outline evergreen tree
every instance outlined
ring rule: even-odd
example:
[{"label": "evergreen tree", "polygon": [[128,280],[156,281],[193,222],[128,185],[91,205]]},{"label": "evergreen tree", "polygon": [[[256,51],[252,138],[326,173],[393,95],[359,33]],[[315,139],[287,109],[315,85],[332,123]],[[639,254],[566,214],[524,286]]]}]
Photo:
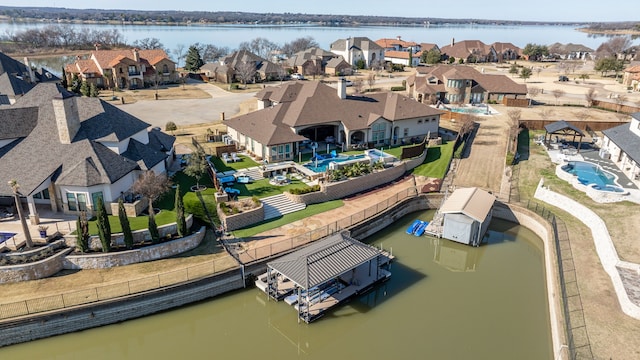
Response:
[{"label": "evergreen tree", "polygon": [[175,196],[175,206],[176,216],[177,232],[179,237],[184,237],[187,233],[187,227],[184,210],[184,205],[180,190],[180,186],[177,185]]},{"label": "evergreen tree", "polygon": [[65,68],[66,67],[62,66],[62,71],[61,86],[65,89],[69,88],[68,87],[68,83]]},{"label": "evergreen tree", "polygon": [[198,48],[194,45],[189,47],[186,57],[184,69],[188,71],[193,72],[198,71],[204,64],[199,52]]},{"label": "evergreen tree", "polygon": [[118,213],[119,219],[123,232],[124,242],[127,249],[132,249],[134,240],[133,241],[133,236],[131,228],[127,214],[124,205],[123,200],[119,198],[118,205]]},{"label": "evergreen tree", "polygon": [[148,223],[148,227],[151,239],[154,244],[158,243],[160,239],[159,233],[155,219],[155,212],[152,208],[150,214],[149,212]]},{"label": "evergreen tree", "polygon": [[89,228],[88,221],[86,216],[86,212],[82,211],[78,217],[76,233],[77,233],[77,246],[81,252],[87,252],[89,249]]},{"label": "evergreen tree", "polygon": [[103,252],[111,252],[111,230],[109,221],[104,202],[101,196],[100,198],[99,196],[97,204],[97,218],[98,234],[102,244],[102,248]]},{"label": "evergreen tree", "polygon": [[90,89],[89,85],[87,81],[82,81],[81,83],[80,90],[80,94],[82,94],[84,96],[89,96],[90,92]]},{"label": "evergreen tree", "polygon": [[97,87],[94,83],[91,83],[89,92],[89,96],[92,97],[98,97],[99,95],[99,91]]},{"label": "evergreen tree", "polygon": [[80,93],[81,82],[77,74],[73,74],[72,78],[72,82],[70,85],[70,90],[75,93]]}]

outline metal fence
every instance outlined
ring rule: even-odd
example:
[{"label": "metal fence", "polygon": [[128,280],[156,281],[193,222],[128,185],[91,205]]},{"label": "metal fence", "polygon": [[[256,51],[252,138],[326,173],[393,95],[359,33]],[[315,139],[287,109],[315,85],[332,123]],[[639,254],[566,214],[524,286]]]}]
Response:
[{"label": "metal fence", "polygon": [[569,234],[565,223],[552,212],[539,204],[531,201],[528,201],[522,205],[538,214],[550,222],[552,227],[557,257],[559,280],[562,297],[562,309],[564,317],[568,351],[570,359],[577,360],[594,359],[586,326],[582,302],[578,285],[571,247]]},{"label": "metal fence", "polygon": [[10,303],[0,304],[0,319],[6,319],[48,311],[57,310],[79,305],[89,304],[91,303],[139,293],[202,278],[237,267],[237,263],[231,256],[227,256],[207,262],[168,272],[158,274],[137,279],[59,294]]},{"label": "metal fence", "polygon": [[337,220],[317,229],[295,236],[290,237],[270,244],[253,248],[244,248],[242,243],[237,243],[227,242],[226,246],[242,264],[248,264],[262,259],[269,258],[288,251],[300,246],[336,233],[340,231],[358,224],[386,210],[407,199],[418,195],[416,187],[410,187],[399,192],[365,209],[344,218]]}]

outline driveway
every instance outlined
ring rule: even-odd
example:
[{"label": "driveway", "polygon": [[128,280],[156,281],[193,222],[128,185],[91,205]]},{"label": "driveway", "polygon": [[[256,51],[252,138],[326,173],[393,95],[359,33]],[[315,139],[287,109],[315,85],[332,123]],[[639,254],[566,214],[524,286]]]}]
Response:
[{"label": "driveway", "polygon": [[226,118],[230,118],[239,112],[241,103],[253,97],[256,93],[233,93],[223,90],[216,86],[210,84],[198,82],[192,82],[188,86],[195,86],[210,94],[212,98],[204,99],[149,100],[147,101],[138,101],[134,103],[116,105],[122,110],[127,112],[152,125],[164,129],[164,125],[169,121],[173,121],[178,126],[216,122],[221,119],[221,113],[224,113]]}]

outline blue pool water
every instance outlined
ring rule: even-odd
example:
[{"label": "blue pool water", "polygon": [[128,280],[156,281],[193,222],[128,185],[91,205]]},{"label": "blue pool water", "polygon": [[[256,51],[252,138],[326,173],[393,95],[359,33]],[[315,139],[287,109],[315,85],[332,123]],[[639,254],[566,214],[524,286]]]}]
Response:
[{"label": "blue pool water", "polygon": [[487,112],[488,108],[484,107],[448,107],[449,110],[453,112],[461,113],[480,114],[487,114]]},{"label": "blue pool water", "polygon": [[616,185],[614,175],[608,172],[603,170],[594,164],[586,162],[574,161],[576,162],[570,162],[566,165],[562,166],[562,170],[577,176],[578,180],[584,185],[594,184],[591,186],[598,190],[620,192],[625,191]]},{"label": "blue pool water", "polygon": [[317,163],[314,161],[304,165],[306,167],[317,173],[321,173],[326,171],[330,162],[342,162],[350,160],[359,159],[364,158],[364,155],[351,155],[349,156],[339,156],[334,158],[330,158],[317,161]]},{"label": "blue pool water", "polygon": [[16,233],[2,232],[0,232],[0,243],[2,243],[6,241],[16,235]]}]

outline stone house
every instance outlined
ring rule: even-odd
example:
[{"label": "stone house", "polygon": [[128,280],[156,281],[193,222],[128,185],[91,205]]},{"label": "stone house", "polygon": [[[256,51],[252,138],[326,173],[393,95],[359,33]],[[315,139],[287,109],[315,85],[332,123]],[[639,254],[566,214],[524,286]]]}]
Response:
[{"label": "stone house", "polygon": [[355,66],[359,60],[364,60],[365,68],[369,68],[374,61],[384,61],[384,48],[383,48],[375,42],[366,37],[349,37],[351,38],[337,40],[330,45],[330,51],[344,58],[346,62],[353,66]]},{"label": "stone house", "polygon": [[441,52],[450,58],[451,57],[455,58],[456,60],[463,59],[465,63],[498,62],[498,54],[493,46],[484,44],[482,41],[476,40],[467,40],[456,42],[453,38],[451,44],[441,47]]}]

